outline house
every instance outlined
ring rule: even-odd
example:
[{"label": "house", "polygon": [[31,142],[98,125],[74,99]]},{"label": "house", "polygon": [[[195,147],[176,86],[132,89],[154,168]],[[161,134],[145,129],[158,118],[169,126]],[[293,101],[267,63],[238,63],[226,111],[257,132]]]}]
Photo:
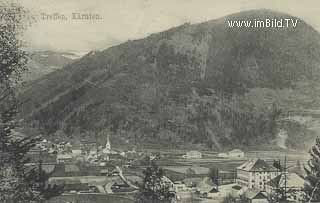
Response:
[{"label": "house", "polygon": [[244,197],[247,201],[249,203],[269,203],[268,196],[266,193],[258,190],[252,190],[251,189],[247,190],[244,194]]},{"label": "house", "polygon": [[124,160],[127,159],[119,154],[110,154],[109,157],[110,160]]},{"label": "house", "polygon": [[115,176],[119,175],[119,172],[114,165],[107,165],[103,167],[102,167],[100,171],[100,175],[105,176]]},{"label": "house", "polygon": [[90,147],[89,154],[90,155],[97,155],[98,153],[98,149],[96,147],[92,147],[91,149]]},{"label": "house", "polygon": [[207,175],[209,172],[209,168],[198,166],[167,166],[169,167],[164,167],[165,171],[166,170],[172,171],[177,173],[181,173],[192,176],[195,175]]},{"label": "house", "polygon": [[211,180],[209,177],[205,177],[202,181],[201,180],[197,186],[197,192],[200,193],[201,198],[202,197],[207,197],[211,195],[209,194],[216,193],[218,192],[217,187]]},{"label": "house", "polygon": [[189,190],[188,189],[184,183],[180,181],[175,181],[173,187],[173,188],[175,192],[181,192]]},{"label": "house", "polygon": [[183,180],[183,181],[186,186],[186,187],[191,188],[195,188],[202,180],[202,178],[200,177],[194,177],[192,178],[187,178]]},{"label": "house", "polygon": [[266,192],[271,195],[275,193],[279,188],[286,188],[287,192],[287,200],[294,201],[302,201],[304,196],[305,195],[303,191],[304,185],[304,179],[295,173],[289,173],[283,173],[274,178],[268,182],[267,181],[266,188]]},{"label": "house", "polygon": [[161,184],[167,187],[168,187],[169,191],[174,191],[174,184],[168,177],[164,176],[161,178]]},{"label": "house", "polygon": [[58,154],[56,158],[56,162],[59,164],[64,163],[69,163],[73,162],[73,158],[72,154]]},{"label": "house", "polygon": [[266,183],[277,176],[279,173],[278,169],[277,169],[271,165],[270,165],[265,161],[261,159],[254,159],[246,162],[236,168],[237,172],[237,176],[236,183],[242,187],[249,188],[247,189],[252,189],[265,190]]},{"label": "house", "polygon": [[65,184],[64,187],[64,192],[70,193],[79,192],[85,192],[90,193],[91,191],[89,185],[86,183],[72,183],[70,184]]},{"label": "house", "polygon": [[74,164],[66,164],[65,166],[65,170],[64,168],[66,176],[79,176],[80,174],[80,170],[78,166]]},{"label": "house", "polygon": [[111,189],[113,193],[124,192],[129,192],[135,190],[128,185],[128,184],[121,182],[122,183],[115,182],[111,187]]},{"label": "house", "polygon": [[82,139],[80,142],[80,147],[82,151],[87,151],[92,148],[96,147],[96,141],[92,140],[90,140]]},{"label": "house", "polygon": [[244,152],[242,150],[238,149],[233,149],[235,150],[230,151],[228,154],[230,158],[243,158],[244,156]]},{"label": "house", "polygon": [[220,153],[219,152],[218,157],[227,158],[243,158],[245,154],[244,153],[242,150],[238,149],[233,149],[235,150],[232,150],[226,153]]},{"label": "house", "polygon": [[184,158],[191,159],[198,159],[202,158],[202,153],[198,151],[190,151],[185,154],[187,155],[184,155]]},{"label": "house", "polygon": [[228,153],[220,153],[219,152],[218,157],[224,158],[228,158]]},{"label": "house", "polygon": [[75,156],[76,157],[81,155],[82,154],[82,150],[81,149],[77,149],[75,148],[71,150],[71,151],[74,157]]},{"label": "house", "polygon": [[46,172],[46,173],[50,173],[49,174],[53,172],[55,168],[55,165],[53,164],[42,164],[42,170]]}]

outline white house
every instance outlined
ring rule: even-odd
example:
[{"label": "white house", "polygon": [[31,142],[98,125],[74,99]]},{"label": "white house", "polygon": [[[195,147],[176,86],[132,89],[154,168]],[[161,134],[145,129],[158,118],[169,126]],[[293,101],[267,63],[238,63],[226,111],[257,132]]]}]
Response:
[{"label": "white house", "polygon": [[161,185],[168,187],[169,191],[174,191],[174,183],[168,178],[169,177],[163,176],[161,178]]},{"label": "white house", "polygon": [[266,188],[266,183],[277,176],[279,173],[278,169],[277,169],[271,165],[270,165],[265,161],[261,159],[254,159],[244,163],[238,167],[236,168],[237,172],[237,178],[236,180],[237,184],[243,187],[248,189],[252,189],[265,190]]},{"label": "white house", "polygon": [[82,150],[80,149],[73,149],[71,150],[73,155],[73,156],[77,157],[75,156],[80,156],[82,154]]},{"label": "white house", "polygon": [[73,157],[72,154],[58,154],[56,160],[57,163],[69,163],[73,161]]},{"label": "white house", "polygon": [[219,153],[218,155],[219,157],[228,158],[243,158],[245,154],[244,153],[242,150],[238,149],[235,149],[226,153]]},{"label": "white house", "polygon": [[173,187],[175,192],[183,192],[188,190],[188,189],[184,183],[180,181],[175,181]]},{"label": "white house", "polygon": [[190,151],[185,154],[187,155],[184,155],[184,158],[191,159],[198,159],[202,158],[202,153],[198,151]]},{"label": "white house", "polygon": [[229,157],[236,158],[243,158],[244,156],[244,152],[242,150],[238,149],[235,149],[233,150],[228,153]]}]

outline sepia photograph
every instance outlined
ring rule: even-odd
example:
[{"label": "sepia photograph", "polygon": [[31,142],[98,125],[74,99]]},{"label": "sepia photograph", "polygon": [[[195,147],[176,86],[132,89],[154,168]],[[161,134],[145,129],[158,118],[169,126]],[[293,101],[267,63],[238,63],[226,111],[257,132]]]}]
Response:
[{"label": "sepia photograph", "polygon": [[67,0],[0,0],[0,203],[312,203],[320,202],[320,2],[315,0]]}]

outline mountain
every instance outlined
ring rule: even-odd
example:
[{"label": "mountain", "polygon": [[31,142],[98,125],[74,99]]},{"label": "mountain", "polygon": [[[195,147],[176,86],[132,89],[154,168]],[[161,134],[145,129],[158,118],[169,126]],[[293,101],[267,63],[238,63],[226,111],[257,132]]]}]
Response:
[{"label": "mountain", "polygon": [[[76,61],[25,86],[19,98],[24,101],[21,113],[25,126],[38,129],[49,137],[70,137],[75,138],[92,136],[101,142],[105,141],[104,130],[111,131],[113,143],[117,145],[126,144],[155,147],[211,149],[219,151],[234,147],[256,149],[290,148],[295,149],[307,148],[316,133],[302,120],[310,117],[303,113],[308,109],[319,107],[319,90],[320,34],[302,20],[286,14],[265,10],[252,10],[234,14],[218,19],[198,24],[185,24],[160,33],[153,34],[146,38],[127,42],[101,51],[93,51]],[[228,28],[228,20],[262,20],[267,19],[298,19],[298,27],[276,28]]]},{"label": "mountain", "polygon": [[35,51],[37,52],[32,52],[28,54],[29,56],[27,66],[27,70],[22,76],[22,80],[25,82],[37,79],[56,70],[60,69],[64,66],[68,64],[73,62],[76,59],[80,57],[75,54],[66,52],[43,51],[42,51]]}]

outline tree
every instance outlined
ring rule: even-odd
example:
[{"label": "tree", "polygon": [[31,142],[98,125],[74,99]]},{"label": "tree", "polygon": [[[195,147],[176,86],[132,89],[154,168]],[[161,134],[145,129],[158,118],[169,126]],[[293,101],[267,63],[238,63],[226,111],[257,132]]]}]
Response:
[{"label": "tree", "polygon": [[155,162],[151,162],[151,165],[149,166],[143,171],[144,175],[144,179],[142,184],[140,187],[139,191],[136,196],[135,201],[138,203],[168,203],[173,201],[175,197],[175,193],[171,190],[171,186],[170,183],[166,182],[165,178],[165,174],[163,170],[163,169],[158,167]]},{"label": "tree", "polygon": [[319,201],[320,199],[320,139],[319,136],[316,140],[316,144],[310,149],[309,154],[311,155],[311,159],[308,162],[308,167],[304,167],[307,174],[307,176],[305,179],[305,189],[304,187],[307,197],[307,199],[314,201]]},{"label": "tree", "polygon": [[[1,156],[0,163],[0,201],[6,203],[23,203],[40,202],[48,197],[47,194],[57,190],[56,186],[54,190],[46,185],[40,184],[44,176],[34,174],[35,169],[28,171],[26,164],[29,160],[26,156],[27,152],[32,148],[40,141],[40,137],[27,137],[20,135],[14,133],[17,126],[16,115],[17,117],[19,103],[16,98],[14,89],[19,81],[22,72],[26,70],[27,56],[26,52],[22,50],[22,43],[20,39],[21,33],[26,27],[26,22],[30,22],[29,14],[24,8],[17,4],[8,3],[0,8],[1,17],[0,20],[0,152]],[[42,168],[38,170],[42,172]]]},{"label": "tree", "polygon": [[211,179],[212,181],[217,187],[216,189],[218,190],[219,188],[219,169],[214,167],[212,168],[210,168],[208,175]]}]

